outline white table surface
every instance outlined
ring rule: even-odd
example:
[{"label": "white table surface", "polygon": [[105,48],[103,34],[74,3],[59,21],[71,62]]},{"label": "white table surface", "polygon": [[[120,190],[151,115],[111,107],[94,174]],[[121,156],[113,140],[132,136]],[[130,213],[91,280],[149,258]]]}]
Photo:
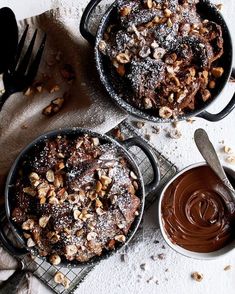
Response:
[{"label": "white table surface", "polygon": [[[145,216],[144,221],[145,232],[142,241],[128,252],[128,262],[121,262],[119,253],[102,262],[91,272],[80,286],[76,293],[81,293],[90,294],[99,293],[106,294],[110,293],[114,294],[118,293],[135,294],[142,293],[189,294],[233,294],[235,290],[235,250],[227,255],[217,260],[209,261],[202,261],[189,259],[176,253],[168,247],[162,249],[161,247],[164,243],[160,234],[157,223],[157,204],[155,203]],[[235,151],[235,134],[234,130],[235,116],[235,110],[229,116],[220,122],[215,123],[211,123],[201,119],[198,119],[192,124],[184,122],[179,125],[182,135],[181,139],[175,140],[166,137],[166,130],[172,127],[166,124],[160,125],[161,131],[159,135],[151,135],[151,142],[167,157],[181,169],[192,163],[202,161],[201,157],[194,144],[192,139],[194,131],[197,127],[202,127],[206,129],[219,154],[221,159],[224,160],[226,156],[220,149],[223,147],[222,140]],[[11,7],[14,11],[18,19],[20,19],[38,14],[61,5],[65,6],[75,5],[78,0],[0,0],[0,7],[7,6]],[[235,0],[215,1],[215,3],[224,3],[223,14],[231,31],[233,39],[235,39],[235,25],[234,21],[235,13]],[[235,88],[235,84],[229,84],[221,97],[210,109],[213,113],[217,111],[230,99]],[[203,281],[199,283],[190,278],[190,274],[195,271],[203,273],[204,277]],[[154,261],[149,257],[160,253],[165,253],[166,259]],[[147,124],[145,129],[141,130],[144,133],[150,133],[151,124]],[[41,285],[39,293],[51,293]],[[140,267],[141,263],[146,263],[146,269],[144,272]],[[223,270],[226,265],[231,265],[231,270],[227,271]],[[154,244],[153,240],[159,240],[160,244]],[[154,282],[158,279],[158,285]],[[152,281],[147,281],[152,277]]]}]

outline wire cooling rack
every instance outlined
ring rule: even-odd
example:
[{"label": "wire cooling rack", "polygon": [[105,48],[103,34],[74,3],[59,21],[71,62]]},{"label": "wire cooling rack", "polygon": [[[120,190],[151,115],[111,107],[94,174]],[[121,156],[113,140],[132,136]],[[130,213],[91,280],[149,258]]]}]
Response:
[{"label": "wire cooling rack", "polygon": [[[30,271],[55,293],[62,294],[66,294],[73,293],[78,288],[79,284],[83,281],[86,276],[95,266],[99,266],[98,264],[90,266],[75,268],[66,268],[58,266],[54,266],[43,260],[37,257],[31,257],[29,254],[21,258],[26,270]],[[177,170],[175,166],[163,156],[141,136],[135,128],[127,122],[123,121],[118,127],[123,135],[127,138],[135,136],[139,136],[149,144],[149,146],[156,155],[158,159],[160,167],[161,177],[161,181],[158,190],[153,193],[146,195],[145,206],[145,211],[155,201],[159,194],[159,192],[163,185],[175,174]],[[152,168],[145,154],[137,147],[131,147],[130,152],[136,161],[142,173],[145,184],[151,181],[153,173],[152,172]],[[70,282],[69,288],[65,289],[62,285],[56,284],[54,281],[54,274],[59,271],[64,274]],[[132,241],[126,246],[131,246],[132,242],[137,242],[142,238],[143,230],[141,225]],[[113,137],[113,129],[107,134]],[[125,248],[121,251],[123,252],[127,249]]]}]

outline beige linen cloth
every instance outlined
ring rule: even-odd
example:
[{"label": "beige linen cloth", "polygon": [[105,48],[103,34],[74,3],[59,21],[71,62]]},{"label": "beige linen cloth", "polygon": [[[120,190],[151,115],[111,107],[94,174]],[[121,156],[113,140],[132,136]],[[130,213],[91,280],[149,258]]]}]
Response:
[{"label": "beige linen cloth", "polygon": [[[3,189],[6,175],[10,167],[20,150],[39,135],[47,131],[55,129],[76,126],[89,128],[104,133],[114,127],[126,117],[125,113],[116,107],[104,91],[98,79],[94,64],[93,49],[81,36],[79,32],[79,24],[82,11],[81,7],[63,8],[62,6],[60,9],[52,10],[38,16],[18,22],[20,35],[24,30],[27,23],[30,27],[28,42],[35,28],[47,33],[47,40],[46,47],[40,67],[38,77],[42,73],[49,74],[54,82],[60,86],[60,91],[55,93],[51,94],[46,91],[32,96],[26,96],[21,93],[17,93],[13,95],[8,99],[0,113],[0,179],[1,199],[3,199]],[[4,280],[11,274],[16,266],[16,261],[0,247],[0,281]],[[42,116],[42,109],[48,105],[55,98],[62,96],[65,91],[69,93],[60,112],[51,117]],[[72,65],[76,73],[76,78],[72,85],[68,85],[62,80],[58,70],[63,63],[67,63]],[[25,287],[19,289],[18,293],[37,293],[38,288],[36,279],[31,277]],[[50,57],[58,51],[62,53],[61,61],[57,64],[51,65]],[[79,5],[85,7],[87,1],[82,1]],[[40,37],[37,38],[38,42],[37,47],[40,42]]]}]

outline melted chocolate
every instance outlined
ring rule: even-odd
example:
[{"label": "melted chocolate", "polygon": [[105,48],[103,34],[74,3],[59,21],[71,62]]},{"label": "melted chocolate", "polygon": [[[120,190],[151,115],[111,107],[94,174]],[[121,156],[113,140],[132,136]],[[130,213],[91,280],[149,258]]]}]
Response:
[{"label": "melted chocolate", "polygon": [[170,185],[165,192],[162,203],[162,218],[165,230],[172,242],[190,251],[206,253],[215,251],[221,249],[231,241],[234,237],[234,230],[232,230],[235,220],[234,204],[231,199],[228,191],[223,185],[211,169],[207,166],[200,166],[187,171],[180,176],[174,181]]}]

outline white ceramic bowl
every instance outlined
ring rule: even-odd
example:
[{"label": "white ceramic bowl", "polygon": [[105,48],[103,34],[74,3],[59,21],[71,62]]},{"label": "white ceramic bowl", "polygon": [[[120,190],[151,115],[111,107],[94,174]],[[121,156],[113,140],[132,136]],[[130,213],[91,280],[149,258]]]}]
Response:
[{"label": "white ceramic bowl", "polygon": [[[162,235],[165,240],[170,247],[179,253],[187,257],[198,259],[208,260],[217,258],[223,256],[232,250],[235,249],[235,239],[230,243],[221,249],[219,250],[207,253],[202,253],[190,251],[176,244],[172,243],[172,241],[171,241],[166,233],[162,219],[162,211],[161,213],[162,202],[165,192],[169,185],[181,175],[187,171],[200,166],[203,166],[208,165],[204,162],[200,163],[197,163],[189,166],[184,169],[178,173],[166,184],[161,193],[159,200],[158,208],[159,222]],[[235,179],[235,171],[229,168],[224,166],[225,171],[231,176]]]}]

